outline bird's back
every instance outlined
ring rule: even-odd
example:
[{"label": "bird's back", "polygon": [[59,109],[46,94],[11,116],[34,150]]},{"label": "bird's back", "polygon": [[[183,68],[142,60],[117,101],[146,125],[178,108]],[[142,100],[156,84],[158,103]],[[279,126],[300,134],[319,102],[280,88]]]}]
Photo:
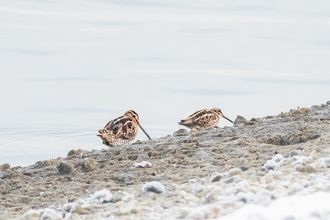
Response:
[{"label": "bird's back", "polygon": [[108,145],[120,145],[124,144],[129,143],[134,140],[137,135],[138,131],[137,125],[130,119],[126,117],[122,116],[121,116],[107,123],[105,127],[104,128],[99,130],[100,136],[105,144]]},{"label": "bird's back", "polygon": [[189,128],[198,127],[208,127],[215,126],[219,121],[220,117],[211,110],[207,109],[203,109],[203,110],[198,111],[189,116],[185,119],[181,120],[182,121],[178,123],[181,125],[183,125]]}]

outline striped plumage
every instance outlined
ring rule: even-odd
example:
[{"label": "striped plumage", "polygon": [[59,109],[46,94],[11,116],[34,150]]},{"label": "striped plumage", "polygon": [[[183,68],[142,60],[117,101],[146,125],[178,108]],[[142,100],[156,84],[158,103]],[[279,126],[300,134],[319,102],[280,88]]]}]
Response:
[{"label": "striped plumage", "polygon": [[128,110],[124,115],[117,118],[107,123],[103,129],[99,129],[99,133],[101,134],[97,135],[103,140],[103,143],[109,146],[120,145],[126,144],[131,142],[134,140],[138,133],[138,125],[150,140],[151,139],[149,136],[142,127],[139,122],[139,118],[138,114],[134,111],[132,110]]},{"label": "striped plumage", "polygon": [[179,122],[179,124],[185,126],[189,128],[195,128],[193,127],[199,128],[203,128],[212,127],[217,125],[221,117],[222,117],[233,123],[231,120],[224,116],[220,108],[214,108],[212,109],[204,109],[196,112],[184,119]]}]

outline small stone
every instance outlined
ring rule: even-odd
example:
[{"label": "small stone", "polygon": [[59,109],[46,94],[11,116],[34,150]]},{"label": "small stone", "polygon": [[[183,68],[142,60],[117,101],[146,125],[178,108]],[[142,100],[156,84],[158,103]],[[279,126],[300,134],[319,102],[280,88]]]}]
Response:
[{"label": "small stone", "polygon": [[138,159],[138,155],[136,154],[129,156],[129,159],[133,161]]},{"label": "small stone", "polygon": [[243,124],[245,124],[247,121],[245,118],[239,115],[238,115],[234,122],[234,125]]},{"label": "small stone", "polygon": [[189,182],[190,185],[196,185],[197,184],[197,180],[195,179],[190,179]]},{"label": "small stone", "polygon": [[272,160],[268,160],[264,165],[264,168],[267,170],[273,170],[279,167],[280,167],[278,163]]},{"label": "small stone", "polygon": [[242,174],[242,170],[237,168],[233,168],[235,169],[230,170],[227,175],[229,177],[233,177],[231,176]]},{"label": "small stone", "polygon": [[82,215],[86,213],[88,211],[86,209],[81,207],[82,206],[76,206],[75,210],[73,211],[76,213],[80,215]]},{"label": "small stone", "polygon": [[69,151],[67,155],[68,156],[79,157],[83,155],[81,154],[88,152],[87,150],[81,149],[76,150],[72,149],[74,150]]},{"label": "small stone", "polygon": [[74,173],[74,167],[72,165],[65,162],[60,162],[57,167],[57,171],[58,170],[60,174],[65,175],[69,175],[73,173]]},{"label": "small stone", "polygon": [[222,173],[217,172],[213,172],[215,173],[212,173],[210,181],[212,182],[216,182],[220,180],[220,179],[225,177],[226,175]]},{"label": "small stone", "polygon": [[148,182],[143,185],[142,190],[144,192],[152,192],[157,193],[159,194],[164,192],[165,190],[164,184],[163,186],[160,182],[154,181],[152,182]]},{"label": "small stone", "polygon": [[136,162],[133,164],[134,168],[148,168],[152,167],[152,164],[151,163],[146,161],[143,161],[139,163]]},{"label": "small stone", "polygon": [[0,171],[5,171],[9,169],[10,169],[10,165],[7,163],[0,165]]},{"label": "small stone", "polygon": [[68,152],[67,156],[72,156],[77,154],[76,151],[77,150],[72,150]]},{"label": "small stone", "polygon": [[115,192],[111,201],[113,203],[119,202],[120,201],[125,197],[124,193],[120,192],[122,191],[117,191],[116,194]]},{"label": "small stone", "polygon": [[172,203],[170,201],[166,200],[162,200],[161,203],[161,207],[165,209],[167,209],[171,207],[172,207]]},{"label": "small stone", "polygon": [[202,204],[206,205],[204,204],[210,204],[214,203],[214,199],[215,201],[214,196],[215,195],[211,194],[207,196],[205,200],[204,200]]},{"label": "small stone", "polygon": [[223,180],[222,183],[228,184],[235,183],[241,180],[242,179],[237,176],[233,176],[229,178]]},{"label": "small stone", "polygon": [[40,218],[40,213],[36,210],[32,209],[30,210],[22,216],[22,220],[39,220]]},{"label": "small stone", "polygon": [[144,152],[150,152],[152,150],[150,146],[147,146],[144,148]]},{"label": "small stone", "polygon": [[98,191],[94,193],[88,201],[88,203],[93,204],[96,202],[100,204],[104,203],[108,203],[112,201],[113,197],[112,193],[108,190],[107,189],[103,189],[103,190]]},{"label": "small stone", "polygon": [[296,166],[296,171],[301,172],[310,173],[314,173],[318,171],[318,170],[313,167],[309,165],[305,165],[299,164]]},{"label": "small stone", "polygon": [[192,192],[194,195],[198,195],[200,193],[204,191],[204,187],[201,185],[197,185],[199,186],[194,187],[192,191]]},{"label": "small stone", "polygon": [[255,125],[257,123],[254,121],[248,121],[244,124],[247,125]]},{"label": "small stone", "polygon": [[143,143],[139,140],[138,140],[133,143],[131,144],[134,145],[142,144]]},{"label": "small stone", "polygon": [[40,161],[36,162],[34,167],[32,168],[34,169],[38,169],[54,165],[55,166],[59,165],[58,164],[58,160],[43,160],[45,161]]},{"label": "small stone", "polygon": [[198,128],[194,128],[192,129],[191,129],[189,133],[190,133],[190,136],[195,137],[200,136],[204,134],[205,134],[207,133],[202,130],[196,129]]},{"label": "small stone", "polygon": [[45,220],[43,219],[47,220],[45,219],[50,220],[57,220],[62,219],[62,216],[53,209],[47,208],[43,211],[43,212],[40,218],[40,219]]},{"label": "small stone", "polygon": [[172,134],[174,135],[172,136],[189,136],[189,134],[187,130],[185,129],[180,129]]},{"label": "small stone", "polygon": [[97,163],[94,159],[90,159],[90,158],[88,159],[84,159],[81,165],[83,171],[86,172],[91,171],[95,169],[97,165]]},{"label": "small stone", "polygon": [[131,211],[131,214],[137,214],[139,212],[137,210],[133,208]]}]

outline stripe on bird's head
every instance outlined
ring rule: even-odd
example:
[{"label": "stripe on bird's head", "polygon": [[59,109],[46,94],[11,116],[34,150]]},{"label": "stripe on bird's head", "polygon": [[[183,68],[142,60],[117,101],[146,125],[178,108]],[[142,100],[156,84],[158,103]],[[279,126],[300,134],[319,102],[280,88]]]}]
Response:
[{"label": "stripe on bird's head", "polygon": [[131,110],[127,111],[124,115],[124,116],[129,118],[134,121],[139,121],[139,117],[137,113],[133,110]]}]

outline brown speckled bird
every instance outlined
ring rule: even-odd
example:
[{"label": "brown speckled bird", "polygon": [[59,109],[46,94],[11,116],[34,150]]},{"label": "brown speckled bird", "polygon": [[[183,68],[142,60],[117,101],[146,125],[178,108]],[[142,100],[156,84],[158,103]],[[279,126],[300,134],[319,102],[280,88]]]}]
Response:
[{"label": "brown speckled bird", "polygon": [[220,108],[214,108],[212,109],[204,109],[196,112],[184,119],[179,122],[179,124],[185,126],[189,128],[205,128],[212,127],[217,125],[221,117],[222,117],[233,123],[231,120],[224,116]]},{"label": "brown speckled bird", "polygon": [[134,140],[137,135],[138,131],[138,126],[137,128],[138,125],[150,140],[152,139],[150,137],[142,127],[139,122],[139,118],[138,114],[134,111],[132,110],[128,110],[124,115],[117,118],[107,123],[103,129],[99,129],[99,135],[96,136],[99,136],[103,141],[103,143],[109,146],[121,145],[129,143]]}]

